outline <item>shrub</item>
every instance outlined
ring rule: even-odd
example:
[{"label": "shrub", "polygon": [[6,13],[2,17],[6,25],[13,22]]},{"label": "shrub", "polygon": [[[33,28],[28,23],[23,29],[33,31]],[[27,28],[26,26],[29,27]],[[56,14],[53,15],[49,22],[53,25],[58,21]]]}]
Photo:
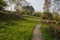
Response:
[{"label": "shrub", "polygon": [[41,13],[41,17],[44,19],[52,19],[52,14],[51,13],[43,12],[45,13]]},{"label": "shrub", "polygon": [[59,16],[57,13],[53,13],[52,17],[53,17],[54,20],[58,21],[59,19],[58,20]]},{"label": "shrub", "polygon": [[52,38],[57,39],[55,40],[60,40],[60,26],[58,25],[53,25],[49,26],[47,29],[46,27],[46,31],[48,31],[48,32]]},{"label": "shrub", "polygon": [[40,17],[40,15],[41,17],[40,12],[36,12],[32,14],[34,15],[32,16]]}]

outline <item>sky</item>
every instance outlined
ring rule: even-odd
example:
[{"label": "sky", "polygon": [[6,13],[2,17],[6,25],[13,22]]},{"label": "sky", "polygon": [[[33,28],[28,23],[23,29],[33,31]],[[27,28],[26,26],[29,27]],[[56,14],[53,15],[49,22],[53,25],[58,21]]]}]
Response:
[{"label": "sky", "polygon": [[45,0],[25,0],[30,3],[31,3],[31,4],[35,10],[36,11],[41,11],[42,12],[43,11],[44,1]]},{"label": "sky", "polygon": [[[35,11],[39,11],[42,12],[43,11],[44,1],[45,0],[25,0],[32,5],[35,10]],[[11,4],[7,9],[7,10],[11,10]],[[12,5],[13,9],[12,11],[14,11],[14,5],[13,7]]]}]

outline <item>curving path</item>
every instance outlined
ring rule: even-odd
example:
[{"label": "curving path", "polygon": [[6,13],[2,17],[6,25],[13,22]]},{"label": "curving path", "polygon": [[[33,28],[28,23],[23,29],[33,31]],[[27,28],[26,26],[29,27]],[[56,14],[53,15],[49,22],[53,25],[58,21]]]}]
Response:
[{"label": "curving path", "polygon": [[33,32],[32,39],[30,40],[42,40],[41,32],[40,31],[40,27],[41,25],[42,24],[38,23],[35,28]]}]

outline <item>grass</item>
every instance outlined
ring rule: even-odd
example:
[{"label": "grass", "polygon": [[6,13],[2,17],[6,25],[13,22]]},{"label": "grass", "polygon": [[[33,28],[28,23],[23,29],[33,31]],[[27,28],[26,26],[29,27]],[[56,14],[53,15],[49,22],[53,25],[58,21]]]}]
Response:
[{"label": "grass", "polygon": [[60,30],[60,24],[58,23],[57,25],[55,20],[48,20],[50,22],[46,22],[47,20],[41,20],[41,31],[43,35],[44,40],[60,40],[59,37],[60,37],[59,34],[60,36],[59,32],[60,34],[59,28]]},{"label": "grass", "polygon": [[0,14],[0,40],[30,40],[32,35],[32,32],[34,28],[37,23],[36,19],[33,17],[23,18],[25,17],[19,17],[14,15],[10,15]]},{"label": "grass", "polygon": [[47,27],[48,29],[49,25],[42,23],[41,26],[41,31],[43,34],[43,36],[44,40],[54,40],[54,38],[52,38],[46,29]]}]

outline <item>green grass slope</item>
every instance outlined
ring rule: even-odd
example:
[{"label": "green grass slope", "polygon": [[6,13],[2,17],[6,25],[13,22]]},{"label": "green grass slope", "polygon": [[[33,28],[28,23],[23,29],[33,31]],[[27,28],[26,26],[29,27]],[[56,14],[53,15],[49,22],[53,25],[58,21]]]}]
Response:
[{"label": "green grass slope", "polygon": [[21,16],[21,17],[14,15],[1,14],[0,15],[0,40],[30,40],[31,36],[32,36],[32,32],[34,28],[37,23],[36,19],[32,17],[31,19],[31,17],[25,18]]}]

